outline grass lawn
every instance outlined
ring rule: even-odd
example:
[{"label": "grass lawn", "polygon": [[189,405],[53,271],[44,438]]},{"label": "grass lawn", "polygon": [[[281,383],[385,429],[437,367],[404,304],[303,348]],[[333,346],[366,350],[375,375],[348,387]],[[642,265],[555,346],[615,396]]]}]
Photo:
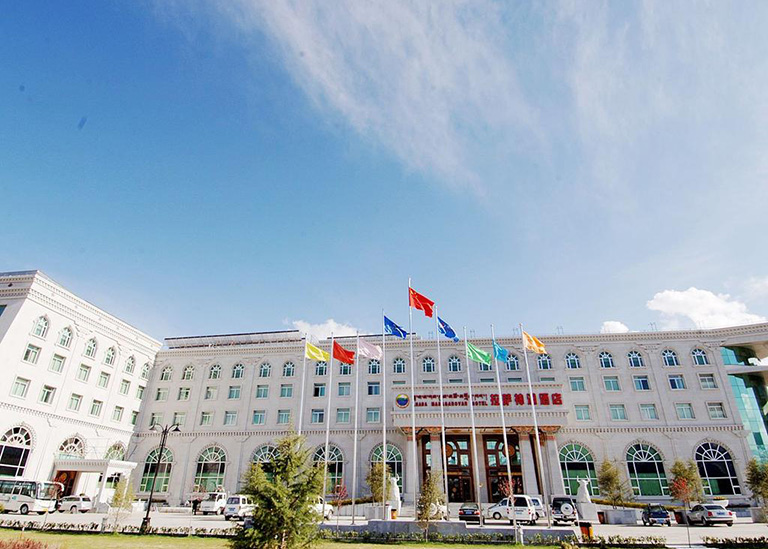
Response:
[{"label": "grass lawn", "polygon": [[[35,532],[34,531],[24,532],[13,530],[0,529],[0,541],[25,537],[37,540],[62,549],[172,549],[228,549],[229,545],[227,540],[193,537],[142,536],[132,535],[66,534]],[[416,549],[437,548],[441,549],[463,547],[474,549],[499,549],[499,545],[476,545],[440,544],[433,543],[423,544],[403,543],[396,546],[402,549]],[[385,545],[379,544],[322,542],[316,545],[316,549],[382,549]],[[544,549],[539,546],[525,545],[531,549]]]}]

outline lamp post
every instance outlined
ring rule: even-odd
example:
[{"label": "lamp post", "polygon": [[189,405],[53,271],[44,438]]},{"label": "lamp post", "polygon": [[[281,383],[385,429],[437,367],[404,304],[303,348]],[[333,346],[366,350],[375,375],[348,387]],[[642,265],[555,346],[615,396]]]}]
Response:
[{"label": "lamp post", "polygon": [[154,424],[150,428],[151,431],[156,432],[160,429],[161,435],[161,439],[156,466],[153,477],[146,513],[140,528],[140,533],[145,534],[149,531],[150,525],[150,513],[152,500],[154,493],[156,482],[168,435],[172,432],[180,432],[180,426],[175,423],[161,428],[158,424]]}]

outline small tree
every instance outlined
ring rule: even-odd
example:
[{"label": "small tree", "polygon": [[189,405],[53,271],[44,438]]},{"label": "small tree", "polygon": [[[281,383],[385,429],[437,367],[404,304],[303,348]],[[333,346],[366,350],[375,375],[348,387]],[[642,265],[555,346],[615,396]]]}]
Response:
[{"label": "small tree", "polygon": [[110,511],[113,515],[114,519],[114,530],[117,531],[120,524],[125,517],[130,514],[133,508],[133,503],[135,498],[132,483],[130,477],[121,476],[120,480],[115,487],[113,496],[110,502]]},{"label": "small tree", "polygon": [[424,530],[425,540],[429,541],[429,527],[431,522],[442,518],[442,513],[441,506],[445,503],[445,498],[440,485],[440,477],[429,471],[421,490],[417,504],[416,513],[416,517],[420,527]]},{"label": "small tree", "polygon": [[[383,461],[373,463],[367,475],[366,480],[372,495],[373,503],[385,503],[389,492],[390,480],[390,473],[388,468]],[[383,491],[386,484],[386,493]]]},{"label": "small tree", "polygon": [[613,462],[606,460],[602,462],[597,474],[597,480],[601,495],[615,508],[631,498],[631,494],[627,482],[622,480],[619,470]]},{"label": "small tree", "polygon": [[243,493],[251,496],[255,506],[253,515],[256,528],[240,529],[231,543],[234,549],[290,549],[308,547],[317,537],[319,516],[316,507],[322,490],[323,468],[312,463],[309,449],[305,448],[302,437],[293,432],[277,441],[276,454],[266,472],[261,464],[252,465],[245,475]]},{"label": "small tree", "polygon": [[768,514],[768,462],[761,462],[754,458],[749,461],[747,468],[747,475],[746,482],[758,506],[762,508],[763,514]]},{"label": "small tree", "polygon": [[703,484],[696,463],[692,460],[683,461],[678,459],[674,463],[671,469],[672,480],[670,484],[670,495],[675,499],[681,501],[686,509],[692,501],[701,501],[704,497]]}]

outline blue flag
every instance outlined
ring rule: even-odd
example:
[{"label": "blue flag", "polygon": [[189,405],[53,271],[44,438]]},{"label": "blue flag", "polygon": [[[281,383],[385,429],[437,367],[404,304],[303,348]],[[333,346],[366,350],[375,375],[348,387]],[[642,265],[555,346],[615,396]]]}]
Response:
[{"label": "blue flag", "polygon": [[497,344],[494,339],[493,343],[494,355],[497,360],[504,362],[508,360],[509,355],[509,351]]},{"label": "blue flag", "polygon": [[407,339],[407,332],[384,315],[384,326],[385,334],[392,335],[402,339]]},{"label": "blue flag", "polygon": [[453,340],[454,342],[458,342],[459,340],[454,330],[449,326],[447,322],[438,317],[438,325],[440,333],[446,337]]}]

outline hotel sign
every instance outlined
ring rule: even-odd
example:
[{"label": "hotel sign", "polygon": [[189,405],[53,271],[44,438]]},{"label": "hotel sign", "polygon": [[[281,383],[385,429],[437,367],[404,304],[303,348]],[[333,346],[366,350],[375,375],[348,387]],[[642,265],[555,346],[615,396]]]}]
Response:
[{"label": "hotel sign", "polygon": [[[563,405],[562,393],[556,392],[538,392],[533,394],[533,404],[541,407],[559,406]],[[501,393],[501,400],[504,406],[531,406],[531,395],[527,393]],[[460,393],[454,392],[443,394],[443,406],[448,407],[469,407],[469,392]],[[499,393],[478,393],[473,395],[473,405],[478,407],[499,406]],[[436,394],[418,394],[413,397],[414,407],[440,407],[440,396]],[[397,405],[402,408],[406,406]],[[406,395],[397,395],[401,397]]]}]

